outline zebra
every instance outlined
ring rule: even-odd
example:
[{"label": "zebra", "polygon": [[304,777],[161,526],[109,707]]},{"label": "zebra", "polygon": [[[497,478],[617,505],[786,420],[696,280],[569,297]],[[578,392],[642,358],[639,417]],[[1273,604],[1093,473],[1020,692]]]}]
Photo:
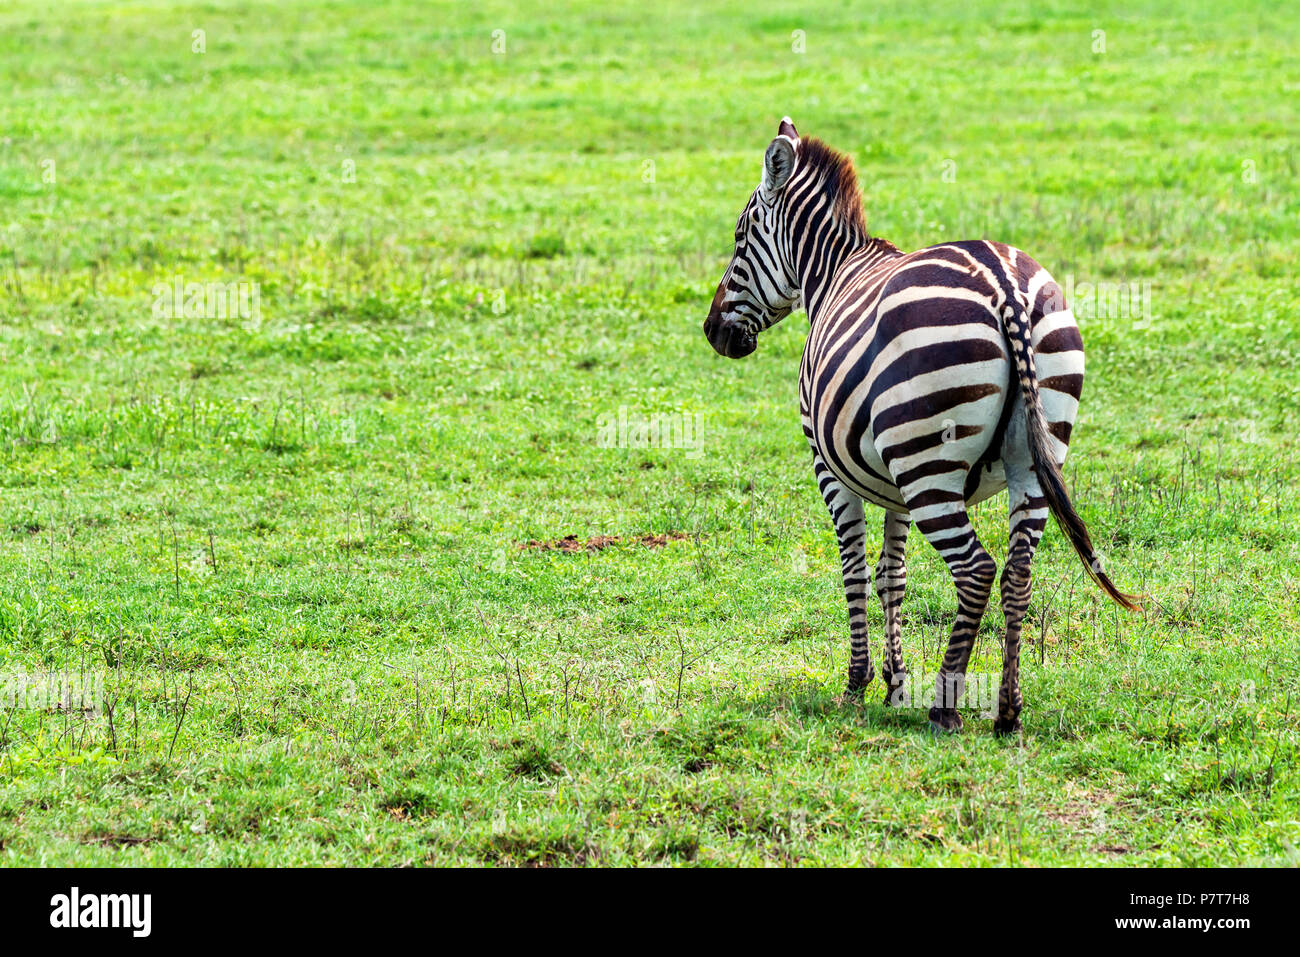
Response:
[{"label": "zebra", "polygon": [[815,479],[835,525],[849,618],[850,650],[846,696],[860,696],[875,674],[867,636],[869,577],[864,502],[884,507],[883,548],[874,570],[874,588],[885,618],[882,669],[886,706],[906,703],[900,610],[906,584],[905,541],[913,524],[943,558],[957,590],[958,607],[928,715],[933,729],[955,733],[963,724],[957,710],[969,657],[995,581],[996,564],[974,533],[967,507],[1008,489],[1009,547],[999,586],[1006,627],[994,733],[1020,731],[1019,652],[1022,622],[1030,599],[1032,555],[1052,514],[1093,579],[1119,606],[1140,611],[1141,596],[1125,594],[1112,583],[1066,490],[1061,471],[1079,404],[1084,371],[1082,338],[1059,285],[1028,254],[1007,245],[983,240],[940,243],[909,253],[868,233],[856,171],[850,159],[814,137],[802,138],[787,116],[764,154],[761,179],[737,221],[733,254],[713,298],[703,330],[714,351],[728,358],[748,357],[757,347],[757,336],[803,304],[810,322],[798,383],[803,432],[811,446]]}]

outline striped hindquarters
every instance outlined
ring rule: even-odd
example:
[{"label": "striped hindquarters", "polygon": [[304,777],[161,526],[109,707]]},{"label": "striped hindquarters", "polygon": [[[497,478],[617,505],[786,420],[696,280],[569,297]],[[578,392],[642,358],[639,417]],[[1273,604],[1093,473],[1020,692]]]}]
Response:
[{"label": "striped hindquarters", "polygon": [[[862,275],[851,258],[840,271],[826,310],[815,324],[805,354],[802,381],[813,441],[835,473],[865,498],[898,511],[908,511],[911,500],[980,499],[1005,486],[998,464],[1001,439],[1015,394],[1011,355],[996,307],[1014,291],[1012,270],[1000,251],[986,243],[961,243],[932,247],[882,262]],[[1052,400],[1050,416],[1067,438],[1082,381],[1081,350],[1076,368],[1067,362],[1058,371],[1077,376],[1074,391]],[[1070,383],[1062,379],[1054,384],[1067,389]]]}]

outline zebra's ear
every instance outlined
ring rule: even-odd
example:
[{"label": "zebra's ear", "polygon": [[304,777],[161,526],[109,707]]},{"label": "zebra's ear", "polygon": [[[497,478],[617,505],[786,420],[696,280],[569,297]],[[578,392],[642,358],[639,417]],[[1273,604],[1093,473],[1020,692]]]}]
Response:
[{"label": "zebra's ear", "polygon": [[784,135],[778,135],[770,144],[765,153],[761,188],[766,196],[771,196],[783,189],[790,177],[795,164],[795,142]]}]

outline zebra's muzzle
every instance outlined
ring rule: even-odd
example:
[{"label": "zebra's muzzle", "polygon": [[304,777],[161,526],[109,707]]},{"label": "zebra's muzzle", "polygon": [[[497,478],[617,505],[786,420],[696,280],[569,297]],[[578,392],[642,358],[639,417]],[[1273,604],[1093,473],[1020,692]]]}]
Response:
[{"label": "zebra's muzzle", "polygon": [[757,344],[756,336],[738,325],[710,316],[704,324],[704,331],[707,339],[716,352],[728,358],[737,359],[747,356],[755,351]]}]

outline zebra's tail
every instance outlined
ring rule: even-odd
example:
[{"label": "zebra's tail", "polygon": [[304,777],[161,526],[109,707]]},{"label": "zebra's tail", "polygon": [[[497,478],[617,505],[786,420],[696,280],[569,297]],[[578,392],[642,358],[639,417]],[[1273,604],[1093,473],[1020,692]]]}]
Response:
[{"label": "zebra's tail", "polygon": [[1141,611],[1143,597],[1122,593],[1104,571],[1101,560],[1092,543],[1086,525],[1074,507],[1068,494],[1063,476],[1052,451],[1039,391],[1032,347],[1030,317],[1015,296],[1009,296],[1003,311],[1003,328],[1011,349],[1026,415],[1028,444],[1040,485],[1047,500],[1050,510],[1081,560],[1090,577],[1119,605],[1129,610]]}]

